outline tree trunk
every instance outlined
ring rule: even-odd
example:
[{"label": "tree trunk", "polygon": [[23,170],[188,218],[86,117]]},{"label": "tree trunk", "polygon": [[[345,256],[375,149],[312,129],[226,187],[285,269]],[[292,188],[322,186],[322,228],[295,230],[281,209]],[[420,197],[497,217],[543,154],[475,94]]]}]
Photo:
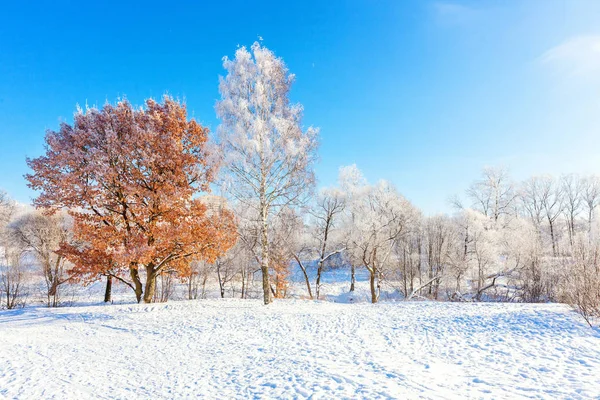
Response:
[{"label": "tree trunk", "polygon": [[57,307],[58,305],[58,289],[59,283],[56,277],[57,276],[54,276],[48,289],[48,307]]},{"label": "tree trunk", "polygon": [[111,275],[107,275],[105,291],[104,298],[104,302],[106,303],[111,302],[112,286],[112,277]]},{"label": "tree trunk", "polygon": [[202,283],[202,289],[201,298],[204,299],[206,298],[206,284],[208,276],[208,275],[206,272],[203,276]]},{"label": "tree trunk", "polygon": [[224,298],[225,289],[224,286],[224,280],[222,280],[220,272],[220,266],[218,260],[217,263],[217,272],[220,290],[220,294],[221,298]]},{"label": "tree trunk", "polygon": [[269,273],[269,255],[268,234],[267,215],[268,211],[264,203],[261,208],[262,229],[261,236],[261,249],[262,253],[261,266],[262,277],[264,298],[264,304],[267,305],[273,301],[272,298]]},{"label": "tree trunk", "polygon": [[188,300],[190,300],[194,299],[192,291],[193,281],[193,273],[189,275],[188,282]]},{"label": "tree trunk", "polygon": [[351,279],[350,292],[354,292],[355,288],[355,268],[354,264],[351,264]]},{"label": "tree trunk", "polygon": [[154,295],[156,287],[156,278],[157,276],[153,264],[146,265],[146,281],[144,297],[144,303],[153,303]]},{"label": "tree trunk", "polygon": [[554,258],[555,257],[557,256],[557,252],[555,239],[553,222],[550,220],[549,219],[549,223],[551,238],[553,254]]},{"label": "tree trunk", "polygon": [[[293,255],[302,271],[304,276],[307,289],[310,299],[313,299],[313,295],[312,292],[309,278],[306,269],[302,263],[299,257],[295,254]],[[318,280],[317,282],[317,288],[318,286]]]},{"label": "tree trunk", "polygon": [[135,263],[131,263],[130,268],[130,275],[134,284],[134,290],[136,297],[137,302],[140,303],[142,298],[143,291],[143,287],[140,279],[138,270],[133,266],[137,265]]},{"label": "tree trunk", "polygon": [[241,293],[241,297],[239,298],[244,299],[245,297],[245,285],[246,279],[245,274],[245,270],[246,269],[242,268],[241,273]]},{"label": "tree trunk", "polygon": [[372,303],[377,303],[378,299],[377,298],[376,286],[375,282],[376,274],[374,270],[370,269],[369,268],[370,276],[370,281],[371,299]]},{"label": "tree trunk", "polygon": [[319,261],[318,265],[316,283],[316,299],[318,300],[320,297],[320,291],[322,270],[323,262],[321,261]]}]

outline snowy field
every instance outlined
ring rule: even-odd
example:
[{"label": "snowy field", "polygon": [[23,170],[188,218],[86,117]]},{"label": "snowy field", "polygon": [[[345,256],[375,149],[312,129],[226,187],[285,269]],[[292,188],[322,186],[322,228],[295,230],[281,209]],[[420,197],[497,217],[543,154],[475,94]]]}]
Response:
[{"label": "snowy field", "polygon": [[281,300],[266,308],[257,300],[201,300],[152,305],[124,305],[69,307],[55,309],[33,308],[0,312],[0,397],[26,399],[83,399],[87,398],[154,399],[205,397],[210,398],[350,398],[513,399],[518,398],[579,399],[600,398],[600,332],[587,327],[566,305],[548,305],[414,302],[410,303],[344,304],[298,300]]}]

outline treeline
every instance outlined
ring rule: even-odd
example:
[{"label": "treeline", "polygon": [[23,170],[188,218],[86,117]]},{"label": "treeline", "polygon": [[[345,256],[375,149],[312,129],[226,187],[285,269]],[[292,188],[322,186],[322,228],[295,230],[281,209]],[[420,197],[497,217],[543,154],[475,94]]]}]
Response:
[{"label": "treeline", "polygon": [[[310,297],[319,297],[321,274],[328,259],[334,255],[354,271],[358,268],[366,268],[370,276],[371,301],[377,303],[383,287],[395,289],[406,299],[421,298],[440,300],[483,300],[533,302],[556,301],[571,303],[588,310],[600,304],[600,226],[598,216],[600,200],[600,177],[569,175],[556,178],[549,176],[534,177],[522,182],[513,182],[505,169],[485,168],[482,178],[468,188],[462,201],[458,197],[451,201],[456,211],[450,215],[425,216],[384,180],[372,185],[367,183],[355,166],[341,168],[338,187],[321,190],[309,207],[278,213],[278,240],[287,246],[288,260],[292,259],[306,272],[305,262],[317,260],[316,282],[311,282],[305,273],[307,293]],[[252,243],[255,217],[249,216],[241,221],[239,231],[244,243]],[[348,289],[353,290],[354,284],[352,280]]]},{"label": "treeline", "polygon": [[[525,301],[567,301],[589,317],[597,314],[600,301],[598,210],[600,186],[599,177],[535,177],[523,182],[513,182],[504,169],[485,169],[482,178],[469,187],[462,199],[453,199],[453,215],[425,216],[386,181],[370,184],[355,166],[341,167],[338,185],[315,193],[314,164],[317,158],[318,129],[302,126],[302,106],[289,101],[289,92],[294,79],[282,60],[256,42],[250,49],[238,48],[233,59],[224,58],[225,76],[220,79],[216,112],[221,122],[214,136],[193,119],[188,119],[185,105],[166,95],[161,102],[147,100],[144,108],[135,108],[126,100],[99,108],[77,109],[72,124],[63,123],[59,130],[46,132],[46,154],[27,161],[32,171],[25,179],[40,195],[33,201],[38,211],[16,217],[6,197],[2,205],[3,289],[6,307],[18,305],[20,266],[25,258],[43,267],[49,305],[58,305],[57,293],[64,282],[88,283],[105,278],[107,302],[114,280],[131,288],[138,302],[166,301],[175,280],[185,282],[189,298],[197,298],[210,273],[216,275],[222,295],[235,280],[242,298],[247,297],[256,274],[260,276],[263,302],[289,295],[289,274],[293,267],[303,272],[307,298],[322,299],[322,275],[333,262],[351,269],[349,291],[354,291],[356,269],[368,270],[371,302],[377,302],[383,291],[393,290],[406,299]],[[220,195],[207,195],[211,188]]]}]

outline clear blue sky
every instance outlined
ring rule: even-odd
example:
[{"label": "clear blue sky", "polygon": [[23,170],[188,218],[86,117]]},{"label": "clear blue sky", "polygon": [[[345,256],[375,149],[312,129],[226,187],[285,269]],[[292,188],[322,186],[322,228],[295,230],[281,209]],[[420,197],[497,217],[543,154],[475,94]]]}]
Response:
[{"label": "clear blue sky", "polygon": [[214,131],[218,123],[214,114],[222,56],[232,56],[238,45],[251,45],[257,38],[283,58],[297,78],[292,97],[305,106],[305,123],[321,127],[320,163],[316,169],[320,186],[334,184],[339,166],[356,163],[369,180],[389,179],[403,194],[428,213],[447,211],[447,197],[463,191],[485,165],[507,165],[517,180],[538,173],[600,172],[600,2],[571,0],[491,1],[327,1],[217,2],[113,2],[109,1],[3,2],[0,19],[0,186],[20,202],[29,202],[34,193],[27,189],[22,175],[27,172],[25,157],[42,154],[44,129],[56,129],[60,121],[70,121],[76,104],[100,105],[124,95],[135,104],[167,92],[186,100],[190,113]]}]

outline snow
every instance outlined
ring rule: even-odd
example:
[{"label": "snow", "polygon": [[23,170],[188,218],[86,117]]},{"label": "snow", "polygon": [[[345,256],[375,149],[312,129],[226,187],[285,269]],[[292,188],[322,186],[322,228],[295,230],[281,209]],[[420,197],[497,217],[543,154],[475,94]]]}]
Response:
[{"label": "snow", "polygon": [[228,299],[187,301],[152,305],[120,305],[68,307],[53,309],[32,307],[0,313],[0,397],[25,399],[144,398],[189,398],[203,395],[208,398],[415,398],[433,399],[600,398],[600,332],[587,327],[567,306],[554,304],[526,304],[403,302],[343,304],[302,300],[280,300],[266,307],[257,300]]}]

